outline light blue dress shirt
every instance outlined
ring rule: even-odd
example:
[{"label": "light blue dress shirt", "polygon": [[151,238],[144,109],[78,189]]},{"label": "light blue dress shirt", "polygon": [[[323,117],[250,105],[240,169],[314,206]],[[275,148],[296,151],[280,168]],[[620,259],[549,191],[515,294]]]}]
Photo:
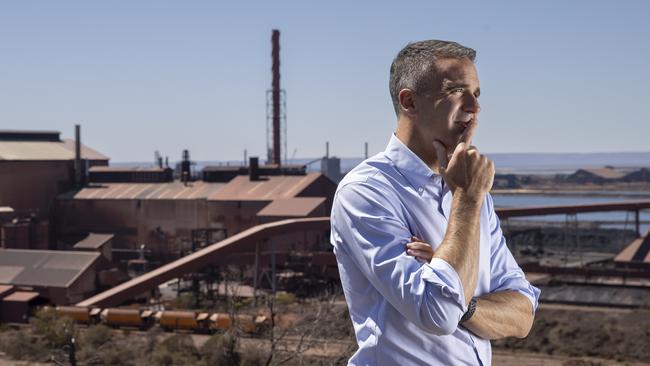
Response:
[{"label": "light blue dress shirt", "polygon": [[[413,234],[431,244],[435,250],[444,238],[451,207],[451,193],[439,175],[435,173],[393,134],[385,151],[367,159],[346,175],[339,185],[335,197],[331,217],[331,240],[338,263],[342,285],[355,331],[359,348],[349,361],[349,365],[491,365],[491,343],[457,325],[466,309],[461,281],[455,270],[444,260],[435,258],[429,263],[422,263],[406,253],[406,246]],[[479,271],[475,296],[503,290],[514,290],[526,296],[536,310],[540,291],[529,283],[508,248],[495,213],[491,196],[487,194],[481,210]]]}]

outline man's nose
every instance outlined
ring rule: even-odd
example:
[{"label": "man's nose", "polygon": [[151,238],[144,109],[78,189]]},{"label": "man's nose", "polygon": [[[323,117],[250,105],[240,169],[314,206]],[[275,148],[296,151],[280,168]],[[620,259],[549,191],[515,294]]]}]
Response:
[{"label": "man's nose", "polygon": [[473,94],[469,93],[467,97],[464,100],[463,109],[466,113],[470,113],[477,114],[480,112],[480,105],[477,97]]}]

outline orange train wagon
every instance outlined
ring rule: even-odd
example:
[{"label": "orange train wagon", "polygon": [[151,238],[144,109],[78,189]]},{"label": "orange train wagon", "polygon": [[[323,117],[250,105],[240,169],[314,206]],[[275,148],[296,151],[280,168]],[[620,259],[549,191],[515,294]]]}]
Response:
[{"label": "orange train wagon", "polygon": [[61,315],[69,317],[77,323],[84,324],[96,324],[99,320],[99,315],[101,310],[97,308],[90,309],[85,307],[69,306],[56,306],[56,312]]},{"label": "orange train wagon", "polygon": [[228,313],[215,313],[210,316],[210,323],[209,325],[210,329],[224,331],[231,329],[233,326],[233,319],[236,327],[247,333],[255,333],[266,320],[266,317],[240,314],[234,316],[234,320]]},{"label": "orange train wagon", "polygon": [[109,308],[103,310],[101,313],[101,319],[104,324],[114,327],[132,327],[140,329],[145,329],[149,327],[153,324],[153,312],[148,310],[131,309]]},{"label": "orange train wagon", "polygon": [[165,330],[187,330],[200,332],[203,331],[209,331],[208,320],[209,322],[209,313],[200,313],[189,311],[161,311],[156,314],[156,317],[160,326]]}]

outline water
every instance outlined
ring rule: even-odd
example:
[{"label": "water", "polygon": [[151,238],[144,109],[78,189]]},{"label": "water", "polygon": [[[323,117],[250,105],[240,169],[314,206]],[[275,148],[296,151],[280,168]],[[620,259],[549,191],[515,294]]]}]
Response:
[{"label": "water", "polygon": [[[604,203],[617,202],[637,201],[641,199],[633,196],[625,197],[606,197],[595,195],[553,195],[531,194],[519,194],[513,195],[493,194],[495,206],[502,207],[544,206],[569,205]],[[643,199],[650,199],[649,197]]]},{"label": "water", "polygon": [[487,154],[495,163],[497,170],[501,173],[526,174],[570,174],[581,168],[601,168],[607,166],[625,169],[637,168],[650,166],[650,152],[613,152],[611,153],[545,153]]},{"label": "water", "polygon": [[[532,194],[508,195],[494,194],[493,196],[495,207],[514,207],[537,206],[568,205],[603,203],[634,201],[641,199],[632,195],[615,197],[589,196],[581,195],[577,196],[569,195],[561,195],[563,196]],[[593,213],[583,213],[577,214],[578,221],[602,221],[610,223],[602,225],[604,227],[625,228],[634,229],[634,212],[595,212]],[[566,219],[566,215],[546,215],[542,216],[530,216],[523,218],[518,218],[518,220],[551,221],[558,222],[564,222]],[[641,233],[645,233],[650,227],[650,223],[643,223],[645,221],[650,222],[650,210],[640,211],[640,220],[642,223],[640,227]],[[619,223],[611,223],[613,221],[618,221]]]}]

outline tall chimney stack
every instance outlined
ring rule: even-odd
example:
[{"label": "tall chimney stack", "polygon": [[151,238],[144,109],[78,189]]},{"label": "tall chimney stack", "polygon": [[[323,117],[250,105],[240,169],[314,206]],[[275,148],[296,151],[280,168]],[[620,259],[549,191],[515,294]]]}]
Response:
[{"label": "tall chimney stack", "polygon": [[83,184],[82,180],[83,176],[82,170],[81,151],[80,129],[80,125],[76,123],[75,128],[75,152],[74,169],[75,179],[74,183],[76,188],[81,188]]},{"label": "tall chimney stack", "polygon": [[249,177],[250,181],[255,181],[259,180],[259,161],[258,157],[250,157],[249,160]]},{"label": "tall chimney stack", "polygon": [[272,155],[273,163],[279,166],[281,163],[281,137],[280,114],[280,45],[279,43],[280,33],[277,29],[272,31],[272,114],[273,148],[273,153]]},{"label": "tall chimney stack", "polygon": [[181,172],[181,180],[186,186],[188,183],[191,179],[191,163],[189,155],[189,151],[186,149],[182,151]]}]

